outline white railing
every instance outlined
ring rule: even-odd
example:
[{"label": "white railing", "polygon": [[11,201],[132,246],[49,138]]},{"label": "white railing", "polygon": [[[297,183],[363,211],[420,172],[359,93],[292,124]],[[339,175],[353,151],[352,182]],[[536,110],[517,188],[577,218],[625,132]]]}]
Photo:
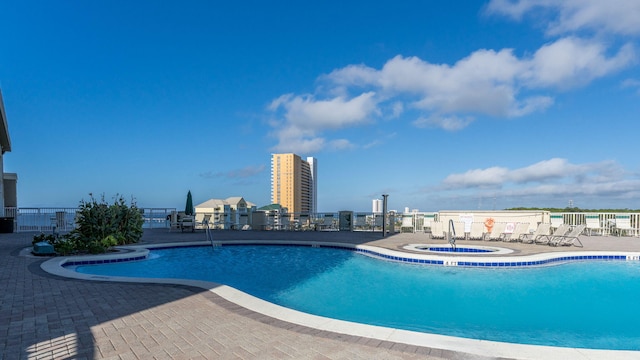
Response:
[{"label": "white railing", "polygon": [[14,226],[14,231],[19,232],[39,231],[40,232],[55,231],[64,232],[73,230],[75,227],[75,215],[78,208],[25,208],[5,207],[5,217],[9,218],[13,218]]},{"label": "white railing", "polygon": [[[597,216],[596,222],[601,230],[600,234],[607,235],[640,235],[640,213],[627,212],[623,213],[603,212],[578,212],[574,213],[550,213],[552,225],[555,221],[573,226],[587,224],[586,220],[587,216]],[[423,227],[420,222],[424,219],[425,214],[419,213],[413,214],[405,214],[402,216],[413,216],[414,231],[420,232]],[[628,227],[621,227],[623,218]],[[434,217],[436,220],[440,217],[436,212]],[[506,215],[509,211],[505,210],[504,212]],[[403,227],[409,222],[407,220]],[[435,214],[433,213],[425,213],[428,214]]]},{"label": "white railing", "polygon": [[140,208],[143,212],[143,220],[144,218],[143,228],[170,228],[170,214],[176,210],[176,208]]},{"label": "white railing", "polygon": [[[53,208],[26,208],[6,207],[4,218],[13,220],[13,230],[17,232],[67,232],[72,230],[76,227],[75,219],[78,208],[65,207]],[[597,215],[604,234],[640,235],[640,213],[610,213],[582,212],[580,213],[551,213],[557,217],[561,216],[564,223],[572,226],[586,224],[586,217]],[[316,230],[335,231],[339,230],[339,213],[319,213],[315,214],[282,214],[281,224],[268,226],[263,229],[255,230]],[[413,226],[413,232],[426,232],[430,225],[428,221],[439,221],[439,214],[435,212],[423,213],[397,214],[395,218],[395,231],[411,231],[410,227]],[[170,215],[177,208],[140,208],[144,219],[143,228],[147,229],[156,228],[170,228]],[[351,217],[353,231],[382,231],[382,214],[378,214],[363,212],[353,212]],[[630,225],[629,230],[621,232],[617,227],[616,219],[624,218]]]},{"label": "white railing", "polygon": [[[13,219],[13,230],[16,232],[53,232],[54,230],[58,232],[67,232],[75,229],[76,223],[75,221],[78,208],[41,208],[5,207],[5,218],[9,218]],[[143,228],[170,228],[170,223],[167,216],[176,208],[140,208],[144,219]]]}]

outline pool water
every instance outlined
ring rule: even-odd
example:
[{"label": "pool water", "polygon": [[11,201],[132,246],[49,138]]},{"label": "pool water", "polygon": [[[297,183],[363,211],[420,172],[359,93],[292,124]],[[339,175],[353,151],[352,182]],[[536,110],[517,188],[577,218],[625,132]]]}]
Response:
[{"label": "pool water", "polygon": [[484,269],[406,264],[375,259],[348,250],[291,246],[224,246],[220,247],[199,247],[152,250],[148,260],[76,267],[77,272],[100,275],[163,278],[182,278],[211,281],[228,285],[265,300],[307,313],[356,322],[445,335],[517,343],[586,348],[629,350],[640,350],[640,313],[637,309],[640,296],[640,262],[578,262],[552,266],[521,269]]}]

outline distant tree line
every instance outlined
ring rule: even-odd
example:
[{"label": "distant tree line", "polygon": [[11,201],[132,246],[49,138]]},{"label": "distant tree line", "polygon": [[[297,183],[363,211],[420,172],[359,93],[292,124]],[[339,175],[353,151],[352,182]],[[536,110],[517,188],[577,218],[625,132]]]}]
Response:
[{"label": "distant tree line", "polygon": [[629,208],[623,209],[582,209],[578,207],[553,208],[548,208],[526,207],[517,207],[513,208],[509,208],[505,210],[525,210],[532,211],[530,210],[540,211],[540,210],[552,212],[596,212],[601,213],[605,212],[614,213],[639,212],[640,210],[628,209]]}]

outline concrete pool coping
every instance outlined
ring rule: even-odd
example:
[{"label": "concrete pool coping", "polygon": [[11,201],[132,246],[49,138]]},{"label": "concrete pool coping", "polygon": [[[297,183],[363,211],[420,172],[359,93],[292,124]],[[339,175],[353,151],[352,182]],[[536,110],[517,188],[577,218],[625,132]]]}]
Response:
[{"label": "concrete pool coping", "polygon": [[[135,283],[147,283],[170,284],[193,286],[205,289],[225,299],[245,308],[279,320],[320,330],[417,346],[429,347],[482,356],[527,359],[567,359],[635,359],[639,356],[639,351],[583,349],[507,343],[463,338],[409,331],[332,319],[304,313],[267,302],[230,287],[210,282],[178,279],[130,278],[82,274],[62,266],[69,261],[115,259],[135,256],[144,253],[149,248],[156,248],[182,246],[212,246],[208,241],[189,241],[187,242],[162,243],[126,246],[131,251],[95,256],[61,257],[53,258],[42,263],[42,269],[52,274],[77,279],[99,281],[115,281]],[[410,253],[375,246],[359,244],[347,244],[342,242],[276,240],[225,240],[223,245],[232,245],[253,243],[266,244],[286,244],[349,247],[370,250],[391,256],[416,258],[433,257],[450,259],[452,256]],[[634,260],[640,256],[640,252],[626,251],[590,251],[562,251],[560,255],[556,253],[539,253],[516,256],[521,262],[523,258],[538,259],[547,259],[554,256],[569,256],[573,254],[622,254],[632,256]],[[455,261],[463,261],[464,256],[454,256]],[[479,256],[471,257],[477,262]],[[495,261],[496,257],[491,257],[491,261]]]}]

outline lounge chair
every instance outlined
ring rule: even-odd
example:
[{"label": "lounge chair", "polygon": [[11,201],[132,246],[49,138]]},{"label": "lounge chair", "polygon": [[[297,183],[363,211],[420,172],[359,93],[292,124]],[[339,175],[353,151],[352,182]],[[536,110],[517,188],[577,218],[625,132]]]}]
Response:
[{"label": "lounge chair", "polygon": [[498,241],[502,239],[506,227],[506,223],[495,223],[490,233],[489,233],[485,235],[485,240],[494,241]]},{"label": "lounge chair", "polygon": [[443,226],[442,222],[438,221],[435,221],[431,223],[431,238],[434,239],[444,239],[444,235]]},{"label": "lounge chair", "polygon": [[423,226],[423,232],[427,233],[427,230],[430,230],[432,225],[431,225],[434,221],[435,215],[431,214],[426,214],[424,215]]},{"label": "lounge chair", "polygon": [[587,214],[586,216],[585,214],[586,231],[588,236],[591,236],[594,232],[597,234],[603,235],[604,233],[604,229],[601,225],[600,218],[600,216],[596,214],[595,215],[591,214]]},{"label": "lounge chair", "polygon": [[179,230],[180,228],[180,224],[178,218],[178,212],[174,211],[173,211],[168,215],[169,223],[170,221],[170,226],[169,230],[170,232],[173,230]]},{"label": "lounge chair", "polygon": [[483,223],[481,222],[472,222],[468,239],[471,240],[483,240],[484,236],[484,230],[485,228]]},{"label": "lounge chair", "polygon": [[180,221],[180,226],[181,232],[185,232],[185,229],[189,230],[189,228],[191,232],[195,232],[195,220],[193,216],[183,216]]},{"label": "lounge chair", "polygon": [[383,215],[381,214],[375,214],[374,217],[373,230],[378,229],[382,230],[384,219]]},{"label": "lounge chair", "polygon": [[555,231],[559,226],[564,224],[564,218],[562,214],[556,214],[554,215],[550,215],[551,225],[551,229]]},{"label": "lounge chair", "polygon": [[549,223],[540,223],[534,232],[530,234],[526,233],[521,235],[519,238],[520,241],[524,243],[533,243],[540,237],[549,235],[550,231],[551,224]]},{"label": "lounge chair", "polygon": [[[569,246],[573,245],[583,247],[582,243],[580,242],[579,237],[584,231],[586,227],[585,223],[574,227],[566,235],[554,237],[549,243],[549,245],[556,246]],[[579,245],[576,245],[576,240]]]},{"label": "lounge chair", "polygon": [[454,221],[455,239],[460,240],[466,240],[465,224],[463,221]]},{"label": "lounge chair", "polygon": [[414,219],[414,214],[403,214],[402,217],[401,232],[408,232],[413,233],[415,232]]},{"label": "lounge chair", "polygon": [[355,229],[359,230],[368,229],[369,226],[367,222],[367,215],[363,214],[355,214],[354,221],[354,229]]},{"label": "lounge chair", "polygon": [[629,236],[632,234],[636,237],[638,234],[638,229],[631,227],[631,215],[616,215],[615,222],[615,231],[618,236],[624,235]]},{"label": "lounge chair", "polygon": [[529,223],[517,223],[514,228],[512,232],[508,233],[508,232],[503,233],[502,241],[516,242],[520,240],[521,235],[528,233],[529,229]]},{"label": "lounge chair", "polygon": [[551,235],[541,236],[537,238],[536,237],[535,243],[538,244],[545,244],[547,245],[552,243],[555,242],[557,237],[565,236],[570,230],[570,225],[566,224],[560,224],[553,232]]},{"label": "lounge chair", "polygon": [[503,231],[500,235],[500,240],[505,241],[509,238],[515,229],[516,223],[512,222],[510,222],[505,224],[505,227]]},{"label": "lounge chair", "polygon": [[204,229],[209,228],[210,223],[212,214],[204,214],[202,220],[200,221],[196,221],[196,228],[200,229]]}]

